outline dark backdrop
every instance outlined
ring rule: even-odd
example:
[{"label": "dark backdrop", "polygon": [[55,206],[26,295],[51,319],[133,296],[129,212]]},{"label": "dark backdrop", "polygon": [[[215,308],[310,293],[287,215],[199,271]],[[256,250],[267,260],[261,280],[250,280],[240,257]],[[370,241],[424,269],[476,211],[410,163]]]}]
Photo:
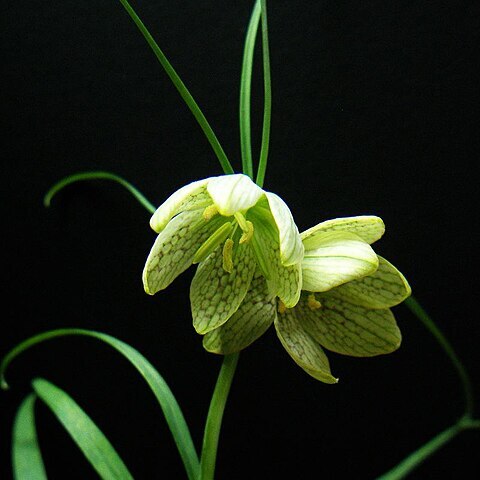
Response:
[{"label": "dark backdrop", "polygon": [[[2,257],[3,283],[1,355],[27,336],[56,327],[88,327],[114,335],[140,350],[165,376],[183,408],[197,445],[201,440],[203,422],[221,359],[204,352],[191,324],[187,290],[193,271],[186,272],[167,291],[150,298],[142,291],[141,270],[155,234],[148,227],[149,215],[118,185],[96,182],[70,187],[55,198],[50,210],[42,208],[42,196],[53,182],[76,171],[98,169],[113,171],[131,181],[157,205],[184,183],[222,172],[207,142],[145,42],[117,1],[8,2],[2,12],[2,131],[5,135],[2,153]],[[273,97],[273,111],[270,160],[265,187],[286,199],[301,230],[327,218],[373,213],[383,217],[388,231],[375,250],[395,263],[411,282],[415,294],[449,338],[471,374],[478,395],[478,329],[476,269],[478,239],[476,214],[478,181],[473,169],[478,157],[478,51],[480,6],[478,2],[290,1],[269,1]],[[272,330],[242,353],[225,415],[218,460],[218,478],[374,478],[456,419],[463,412],[462,392],[454,369],[431,335],[403,305],[394,309],[405,339],[395,354],[373,359],[354,359],[330,354],[332,369],[341,382],[333,387],[312,380],[291,361]],[[17,360],[8,372],[12,390],[1,394],[1,478],[9,478],[9,439],[14,412],[35,376],[43,376],[69,392],[97,422],[116,447],[137,479],[184,478],[182,467],[155,400],[138,375],[118,354],[93,339],[67,338],[41,345]],[[253,1],[141,1],[134,4],[207,116],[236,168],[240,167],[237,102],[243,40]],[[38,429],[48,471],[54,479],[96,478],[81,455],[47,410],[38,406]],[[417,478],[470,478],[470,469],[479,470],[477,431],[461,435],[411,476]],[[254,82],[255,143],[257,147],[262,103],[259,55]]]}]

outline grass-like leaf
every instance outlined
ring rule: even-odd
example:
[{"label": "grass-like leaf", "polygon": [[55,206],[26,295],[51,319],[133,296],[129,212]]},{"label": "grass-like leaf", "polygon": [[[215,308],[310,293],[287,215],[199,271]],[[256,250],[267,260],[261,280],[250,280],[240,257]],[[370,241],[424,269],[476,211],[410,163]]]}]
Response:
[{"label": "grass-like leaf", "polygon": [[12,439],[12,458],[13,476],[15,480],[47,480],[45,469],[43,462],[41,452],[38,443],[35,424],[34,408],[36,397],[32,392],[24,400],[19,407],[14,421]]},{"label": "grass-like leaf", "polygon": [[2,389],[7,389],[8,385],[5,379],[5,370],[15,357],[35,345],[54,338],[72,335],[82,335],[97,339],[106,343],[125,356],[143,377],[153,392],[159,403],[176,444],[183,462],[189,479],[193,480],[197,479],[199,470],[199,460],[187,425],[182,412],[172,392],[163,378],[145,357],[129,345],[109,335],[93,331],[81,329],[59,329],[42,333],[27,339],[19,344],[6,355],[0,365],[0,377]]},{"label": "grass-like leaf", "polygon": [[240,87],[239,123],[240,129],[240,139],[243,173],[253,179],[252,147],[251,146],[251,117],[250,113],[252,68],[253,64],[253,57],[257,33],[260,19],[261,7],[260,0],[257,0],[253,9],[247,31],[244,48]]},{"label": "grass-like leaf", "polygon": [[119,0],[144,37],[160,63],[184,101],[189,108],[199,124],[212,147],[225,173],[226,174],[235,173],[224,151],[210,125],[203,113],[189,91],[148,30],[127,0]]},{"label": "grass-like leaf", "polygon": [[116,182],[128,190],[139,202],[143,206],[151,213],[154,213],[156,209],[154,205],[146,199],[144,195],[130,183],[118,175],[104,171],[90,171],[86,172],[81,172],[64,177],[50,188],[44,197],[44,203],[45,207],[49,207],[54,196],[68,185],[81,181],[100,180],[108,180]]},{"label": "grass-like leaf", "polygon": [[35,379],[32,383],[34,389],[38,396],[51,410],[70,435],[100,477],[105,480],[133,480],[132,476],[123,462],[107,438],[91,419],[73,399],[62,390],[44,379]]}]

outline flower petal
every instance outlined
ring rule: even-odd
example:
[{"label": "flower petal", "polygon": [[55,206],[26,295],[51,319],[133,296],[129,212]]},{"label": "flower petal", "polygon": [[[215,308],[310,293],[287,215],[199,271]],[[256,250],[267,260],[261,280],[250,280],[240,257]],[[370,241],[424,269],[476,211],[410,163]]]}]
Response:
[{"label": "flower petal", "polygon": [[151,228],[158,233],[162,231],[170,220],[177,214],[183,211],[205,207],[212,203],[207,193],[205,186],[209,179],[203,179],[186,185],[175,192],[164,202],[157,209],[151,218],[150,223]]},{"label": "flower petal", "polygon": [[325,232],[336,231],[346,231],[358,235],[361,239],[370,244],[381,238],[385,231],[385,227],[382,219],[376,216],[357,216],[355,217],[346,217],[329,220],[321,223],[301,233],[301,237],[306,249],[313,249],[317,247],[317,241],[321,241],[321,237]]},{"label": "flower petal", "polygon": [[323,382],[331,384],[337,383],[339,380],[332,376],[331,373],[328,359],[320,345],[316,342],[308,332],[304,330],[300,324],[296,308],[289,310],[287,309],[283,314],[279,314],[274,322],[277,334],[282,344],[294,361],[304,370],[310,375]]},{"label": "flower petal", "polygon": [[368,309],[331,296],[329,292],[315,296],[321,304],[320,308],[312,309],[304,295],[295,308],[304,328],[311,334],[313,338],[326,348],[337,353],[359,357],[367,357],[390,353],[398,348],[401,342],[401,333],[390,309]]},{"label": "flower petal", "polygon": [[411,293],[411,289],[406,279],[393,265],[383,258],[378,255],[379,263],[379,267],[374,273],[358,280],[354,280],[329,291],[330,296],[343,299],[349,302],[369,308],[379,309],[392,307],[400,303],[408,297]]},{"label": "flower petal", "polygon": [[371,274],[377,269],[379,261],[376,254],[369,245],[354,234],[347,232],[326,232],[317,238],[317,247],[312,250],[307,250],[302,264],[303,278],[303,290],[314,292],[320,292],[329,290],[342,284]]},{"label": "flower petal", "polygon": [[233,266],[231,273],[227,272],[223,267],[224,261],[222,248],[220,247],[216,250],[204,261],[200,263],[191,284],[190,291],[190,298],[194,327],[198,333],[204,334],[218,327],[227,321],[237,310],[244,299],[252,280],[256,265],[252,249],[249,245],[241,244],[237,242],[234,247],[232,260]]},{"label": "flower petal", "polygon": [[243,174],[233,174],[231,175],[226,175],[210,178],[207,186],[207,190],[213,202],[216,206],[220,214],[226,216],[230,216],[235,213],[247,210],[256,204],[265,192],[259,187],[247,176]]},{"label": "flower petal", "polygon": [[272,214],[279,231],[280,253],[282,263],[287,266],[292,265],[301,261],[304,253],[304,249],[300,235],[289,208],[283,200],[275,194],[270,192],[265,192],[266,197]]},{"label": "flower petal", "polygon": [[273,322],[276,316],[276,298],[270,294],[265,280],[262,275],[257,274],[252,281],[250,289],[246,295],[244,300],[238,309],[226,323],[206,334],[203,340],[203,346],[207,351],[224,355],[234,353],[240,351],[248,346],[264,334]]},{"label": "flower petal", "polygon": [[261,269],[267,279],[270,290],[272,294],[278,296],[287,307],[292,307],[297,303],[300,296],[302,285],[302,271],[300,263],[289,266],[283,265],[280,258],[280,250],[278,240],[278,231],[267,222],[261,222],[254,211],[250,216],[254,225],[254,233],[251,241]]},{"label": "flower petal", "polygon": [[220,225],[224,218],[214,218],[207,223],[203,218],[200,210],[182,212],[171,220],[166,227],[158,236],[148,256],[143,272],[143,282],[146,293],[152,295],[168,286],[172,281],[192,264],[195,253],[202,244]]}]

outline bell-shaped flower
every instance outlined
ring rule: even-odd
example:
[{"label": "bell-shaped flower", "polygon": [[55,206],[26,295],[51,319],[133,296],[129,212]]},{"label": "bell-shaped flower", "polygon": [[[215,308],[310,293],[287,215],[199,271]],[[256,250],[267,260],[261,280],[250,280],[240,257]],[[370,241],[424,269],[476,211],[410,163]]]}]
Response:
[{"label": "bell-shaped flower", "polygon": [[337,379],[331,373],[328,359],[322,347],[335,352],[358,357],[373,356],[392,352],[400,346],[401,336],[390,308],[398,304],[410,295],[411,290],[406,280],[398,270],[386,260],[376,255],[370,246],[384,234],[384,224],[380,218],[372,216],[361,216],[326,221],[300,234],[306,251],[302,264],[303,284],[301,298],[295,307],[290,308],[270,293],[261,275],[255,277],[245,300],[235,314],[224,325],[206,334],[203,343],[207,350],[215,353],[228,354],[243,349],[263,334],[274,323],[278,337],[289,354],[298,365],[315,378],[327,383],[336,383]]},{"label": "bell-shaped flower", "polygon": [[147,259],[143,273],[144,290],[152,295],[168,286],[172,281],[192,264],[199,264],[191,285],[190,296],[194,327],[198,333],[204,334],[222,325],[238,310],[251,286],[256,271],[272,296],[278,296],[286,306],[293,307],[299,300],[301,288],[301,266],[304,250],[300,236],[287,205],[275,194],[264,191],[243,174],[234,174],[208,178],[187,185],[175,192],[158,208],[151,218],[150,226],[159,234]]}]

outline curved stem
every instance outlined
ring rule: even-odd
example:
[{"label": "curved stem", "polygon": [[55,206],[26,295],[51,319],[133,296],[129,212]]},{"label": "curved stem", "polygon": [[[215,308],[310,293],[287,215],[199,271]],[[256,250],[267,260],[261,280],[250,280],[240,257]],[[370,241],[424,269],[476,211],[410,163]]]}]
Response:
[{"label": "curved stem", "polygon": [[463,364],[458,357],[450,343],[438,328],[432,319],[415,298],[412,296],[405,300],[405,304],[433,335],[451,360],[457,371],[461,380],[463,387],[465,399],[465,412],[466,416],[470,417],[473,415],[474,407],[474,401],[472,384],[468,374]]},{"label": "curved stem", "polygon": [[412,453],[396,466],[381,476],[376,480],[398,480],[404,477],[421,464],[421,463],[464,430],[469,429],[475,429],[480,428],[480,421],[471,419],[467,417],[463,417],[456,423],[435,436],[421,447]]},{"label": "curved stem", "polygon": [[227,399],[239,357],[239,353],[225,355],[212,397],[207,417],[204,433],[200,466],[200,480],[213,480],[214,478],[217,449],[223,415]]},{"label": "curved stem", "polygon": [[267,164],[270,134],[272,97],[271,88],[270,62],[269,51],[268,28],[267,15],[266,0],[261,0],[262,39],[263,68],[264,82],[264,112],[262,138],[259,165],[257,173],[256,183],[261,187],[263,186]]},{"label": "curved stem", "polygon": [[217,156],[223,170],[225,174],[235,173],[225,153],[208,121],[187,88],[154,39],[148,30],[129,3],[128,0],[119,0],[142,34],[170,79],[199,124]]}]

